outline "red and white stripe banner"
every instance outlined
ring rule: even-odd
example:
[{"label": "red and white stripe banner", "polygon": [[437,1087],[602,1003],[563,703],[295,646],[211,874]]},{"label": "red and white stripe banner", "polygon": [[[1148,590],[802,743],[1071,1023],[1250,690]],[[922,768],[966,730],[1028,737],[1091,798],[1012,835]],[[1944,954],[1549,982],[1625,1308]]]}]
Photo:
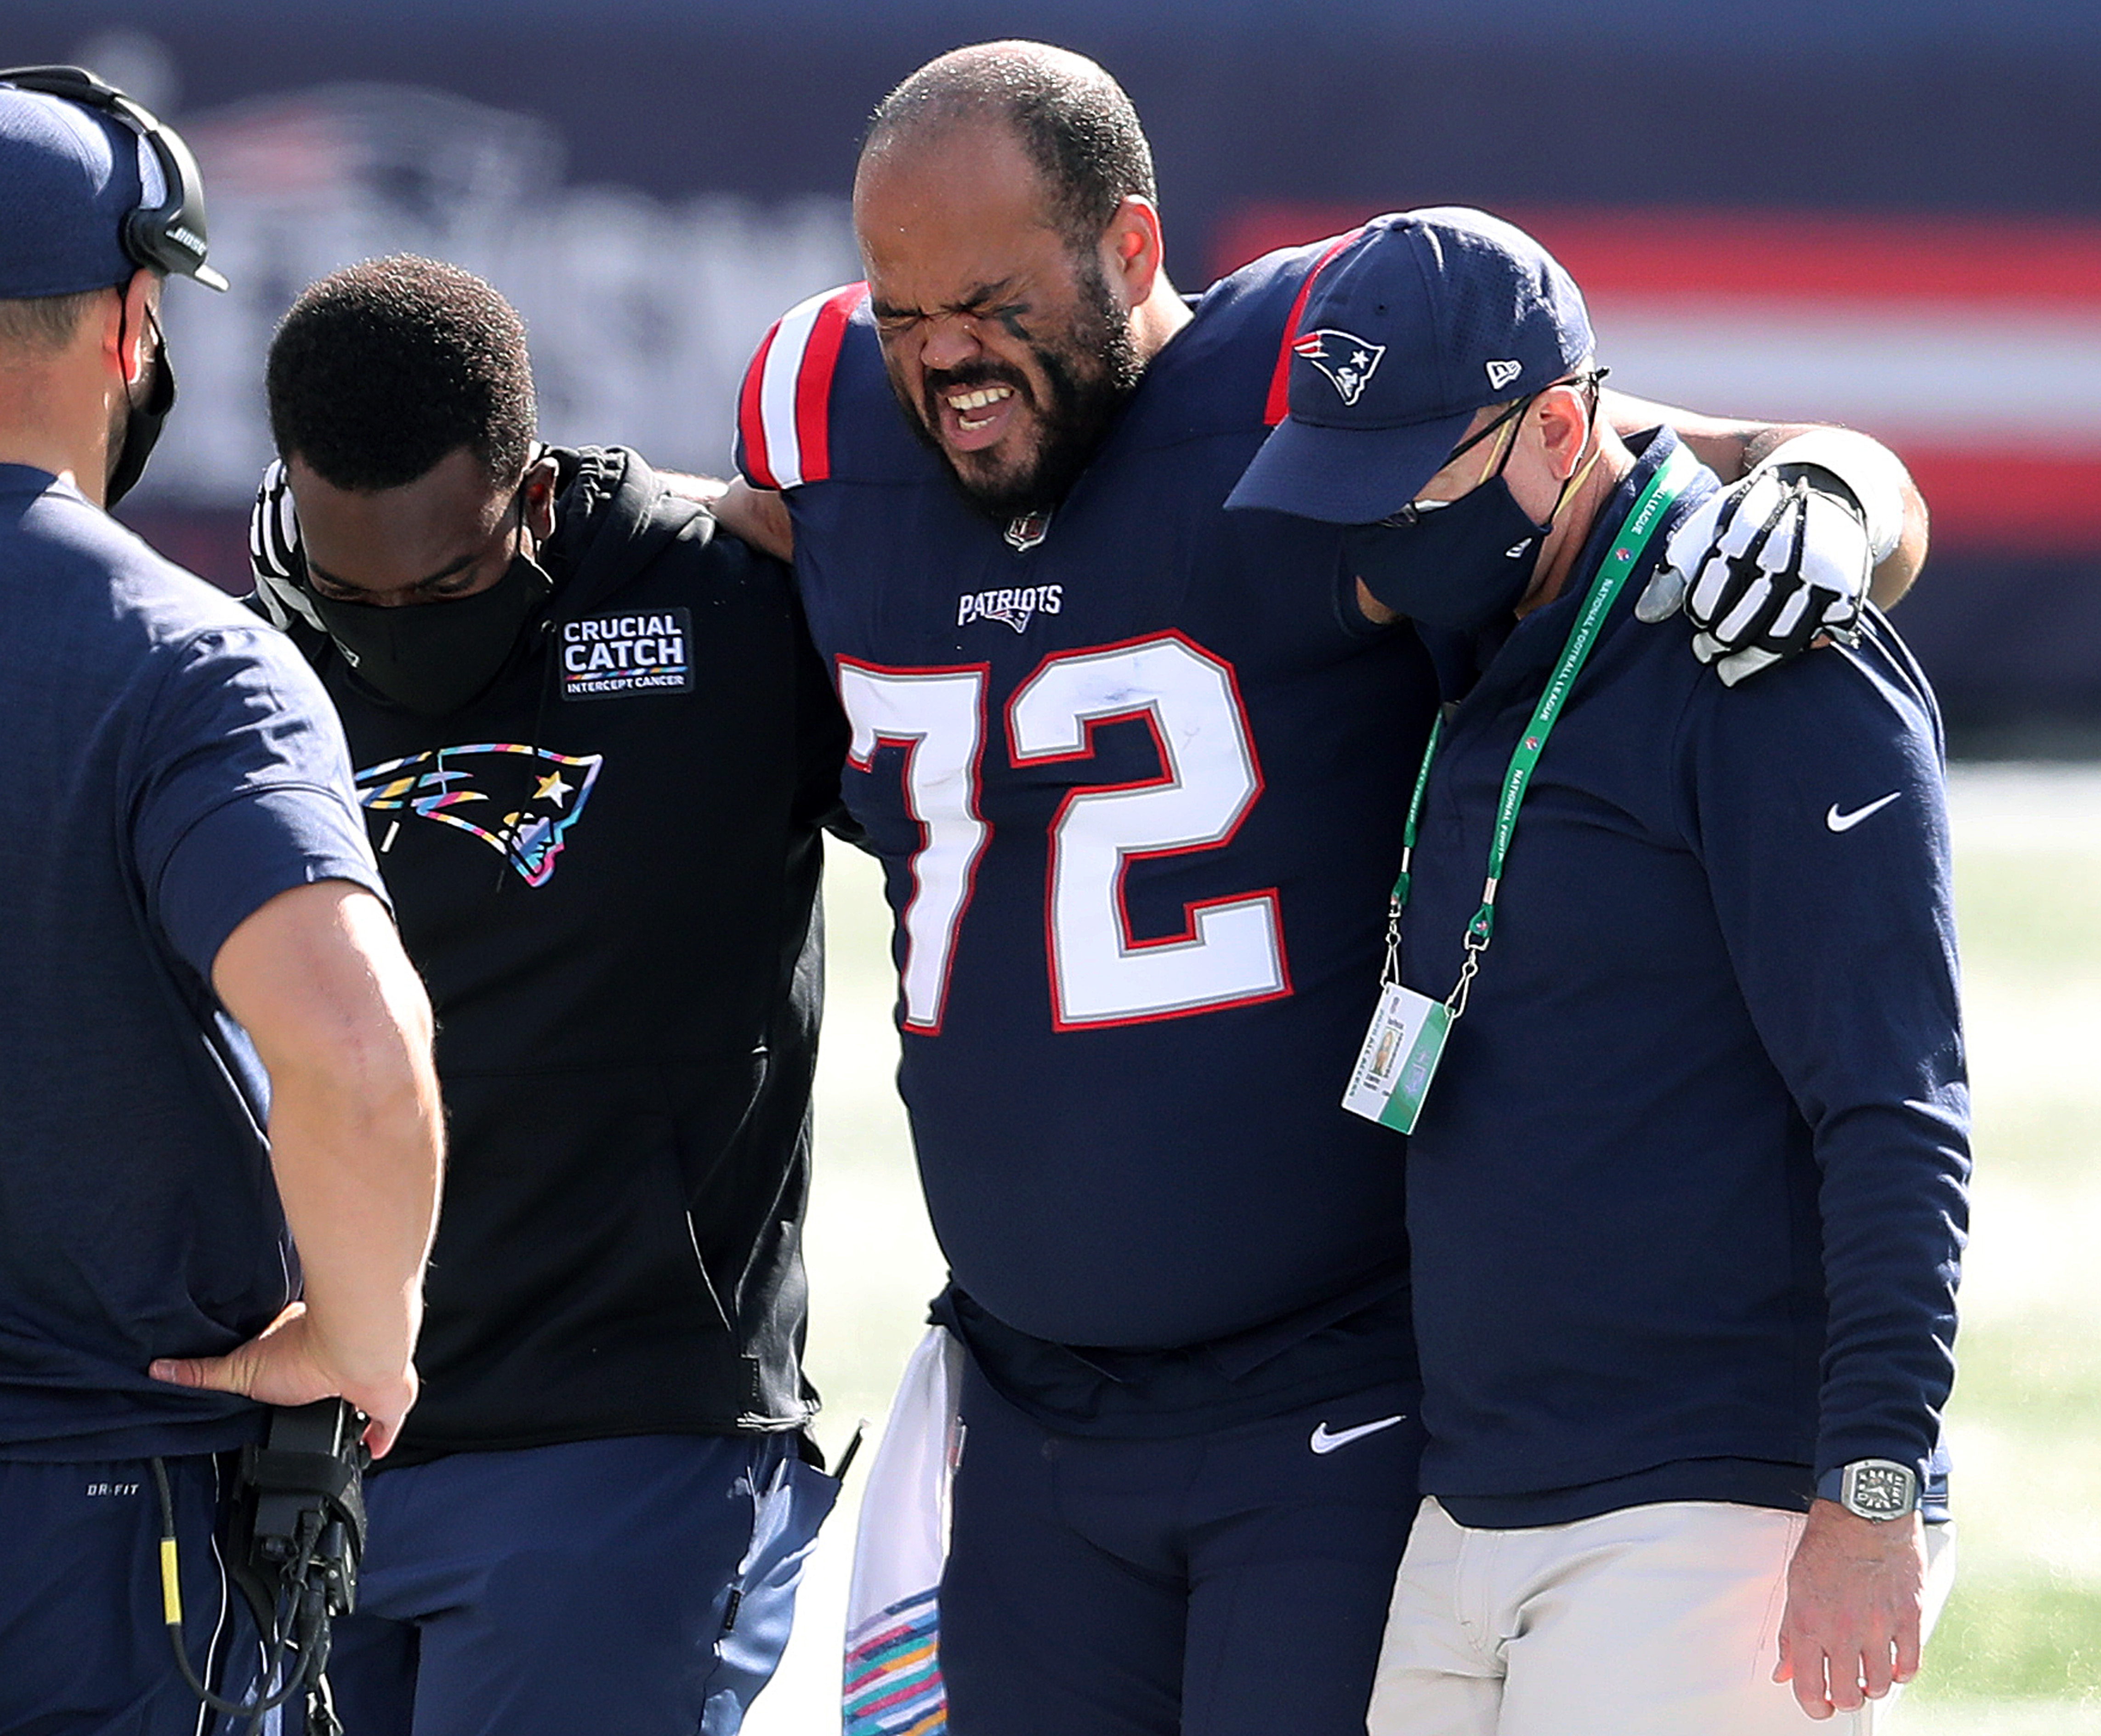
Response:
[{"label": "red and white stripe banner", "polygon": [[[2024,555],[2101,554],[2101,223],[2057,220],[1561,208],[1502,211],[1551,250],[1586,294],[1601,360],[1613,367],[1615,385],[1637,395],[1718,414],[1840,422],[1876,434],[1900,453],[1927,496],[1941,546]],[[1363,210],[1288,205],[1248,208],[1227,226],[1215,254],[1221,268],[1362,222]]]}]

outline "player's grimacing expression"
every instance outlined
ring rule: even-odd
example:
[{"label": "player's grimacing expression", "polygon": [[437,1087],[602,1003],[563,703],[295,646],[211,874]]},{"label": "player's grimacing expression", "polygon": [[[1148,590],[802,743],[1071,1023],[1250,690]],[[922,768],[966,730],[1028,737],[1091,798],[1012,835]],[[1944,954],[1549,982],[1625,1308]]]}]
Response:
[{"label": "player's grimacing expression", "polygon": [[987,510],[1001,518],[1055,504],[1091,457],[1141,371],[1127,307],[1115,284],[1113,250],[1081,248],[1053,223],[1037,170],[1005,128],[982,124],[950,129],[935,139],[900,143],[862,162],[855,188],[856,225],[887,372],[906,415],[946,461],[960,484]]},{"label": "player's grimacing expression", "polygon": [[477,594],[501,581],[515,555],[551,532],[552,461],[544,459],[529,468],[520,484],[497,484],[471,448],[462,445],[447,454],[421,477],[395,488],[362,492],[337,488],[317,475],[295,453],[287,459],[287,470],[298,511],[309,583],[316,594],[332,600],[392,607],[454,600]]}]

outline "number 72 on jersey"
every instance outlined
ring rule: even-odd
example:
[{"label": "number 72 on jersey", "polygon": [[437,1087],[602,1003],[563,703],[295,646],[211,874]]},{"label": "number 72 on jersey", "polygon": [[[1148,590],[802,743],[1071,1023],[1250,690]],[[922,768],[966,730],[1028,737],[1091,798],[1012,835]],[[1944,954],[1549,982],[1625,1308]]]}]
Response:
[{"label": "number 72 on jersey", "polygon": [[1051,820],[1045,926],[1054,1024],[1076,1030],[1186,1015],[1289,995],[1290,988],[1276,890],[1253,890],[1187,904],[1183,933],[1163,939],[1134,939],[1124,899],[1124,872],[1130,861],[1219,849],[1228,843],[1262,792],[1262,775],[1230,666],[1176,634],[1050,656],[1017,688],[1006,707],[1004,743],[987,743],[985,667],[890,669],[840,658],[838,689],[851,729],[851,762],[867,771],[882,747],[902,749],[904,802],[922,837],[911,860],[912,893],[899,918],[905,943],[901,979],[905,1028],[932,1034],[940,1029],[955,946],[971,901],[976,868],[993,836],[981,804],[989,751],[1016,768],[1093,758],[1092,730],[1103,722],[1135,718],[1148,722],[1159,753],[1160,774],[1136,782],[1074,785]]}]

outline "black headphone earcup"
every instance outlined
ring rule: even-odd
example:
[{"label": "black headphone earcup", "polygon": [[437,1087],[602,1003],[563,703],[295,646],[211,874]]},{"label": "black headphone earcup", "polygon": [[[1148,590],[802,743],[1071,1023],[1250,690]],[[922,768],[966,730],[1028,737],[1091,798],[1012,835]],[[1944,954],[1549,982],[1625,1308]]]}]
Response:
[{"label": "black headphone earcup", "polygon": [[121,238],[124,251],[135,265],[166,269],[156,255],[156,242],[164,213],[159,209],[135,209],[126,217]]},{"label": "black headphone earcup", "polygon": [[54,95],[111,117],[127,129],[157,160],[165,184],[161,204],[130,212],[119,234],[126,256],[136,266],[151,267],[167,275],[187,275],[212,289],[223,290],[229,286],[223,275],[206,263],[205,205],[196,159],[178,135],[128,96],[81,68],[64,64],[0,68],[0,83]]}]

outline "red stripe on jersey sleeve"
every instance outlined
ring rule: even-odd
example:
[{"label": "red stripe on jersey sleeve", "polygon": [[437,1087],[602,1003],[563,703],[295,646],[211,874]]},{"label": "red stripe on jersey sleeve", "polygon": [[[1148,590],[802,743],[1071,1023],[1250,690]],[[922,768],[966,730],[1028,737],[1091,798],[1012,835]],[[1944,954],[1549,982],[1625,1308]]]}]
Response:
[{"label": "red stripe on jersey sleeve", "polygon": [[838,291],[828,298],[814,322],[798,367],[795,393],[795,423],[803,482],[813,483],[827,479],[829,474],[829,398],[849,318],[867,292],[865,285],[856,285]]},{"label": "red stripe on jersey sleeve", "polygon": [[1307,275],[1297,294],[1283,334],[1267,401],[1265,419],[1272,427],[1281,422],[1287,416],[1289,370],[1294,344],[1299,334],[1299,325],[1311,289],[1320,272],[1342,249],[1364,232],[1361,227],[1337,237],[1326,246]]},{"label": "red stripe on jersey sleeve", "polygon": [[777,322],[767,331],[749,365],[740,391],[738,416],[741,438],[740,468],[752,486],[772,489],[780,486],[771,470],[762,410],[762,385],[766,363],[779,329]]}]

